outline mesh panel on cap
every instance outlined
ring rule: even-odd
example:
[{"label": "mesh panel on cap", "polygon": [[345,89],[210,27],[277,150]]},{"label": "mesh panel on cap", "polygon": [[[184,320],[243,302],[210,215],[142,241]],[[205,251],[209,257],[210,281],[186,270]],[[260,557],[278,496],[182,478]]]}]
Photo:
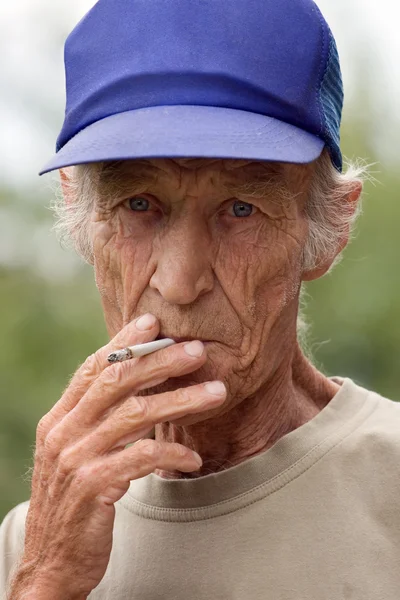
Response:
[{"label": "mesh panel on cap", "polygon": [[333,35],[330,32],[330,46],[327,67],[322,82],[320,90],[320,99],[322,106],[324,125],[324,139],[326,140],[334,166],[340,171],[342,171],[342,156],[340,148],[340,126],[344,95],[338,51]]}]

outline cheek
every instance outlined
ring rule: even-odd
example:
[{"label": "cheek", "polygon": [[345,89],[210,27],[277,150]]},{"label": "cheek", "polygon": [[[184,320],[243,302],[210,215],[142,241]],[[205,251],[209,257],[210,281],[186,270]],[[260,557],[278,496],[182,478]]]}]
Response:
[{"label": "cheek", "polygon": [[224,289],[232,292],[240,290],[242,301],[247,307],[254,304],[257,297],[261,295],[267,304],[276,289],[280,294],[285,286],[293,287],[294,280],[300,279],[300,266],[303,247],[307,231],[302,219],[287,219],[271,220],[261,216],[257,222],[245,224],[239,229],[225,237],[218,246],[217,265],[218,277],[223,285]]},{"label": "cheek", "polygon": [[152,244],[151,240],[141,238],[138,242],[130,232],[122,227],[117,217],[99,220],[92,224],[92,229],[96,283],[100,293],[108,315],[112,313],[118,313],[119,317],[118,327],[121,328],[131,320],[142,293],[147,286],[152,274],[151,268]]}]

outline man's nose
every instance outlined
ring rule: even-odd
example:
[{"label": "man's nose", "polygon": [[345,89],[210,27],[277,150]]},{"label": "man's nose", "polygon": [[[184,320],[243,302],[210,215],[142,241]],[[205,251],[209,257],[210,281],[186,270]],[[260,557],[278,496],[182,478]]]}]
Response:
[{"label": "man's nose", "polygon": [[198,223],[189,223],[187,219],[182,219],[182,223],[176,223],[174,227],[163,235],[158,251],[157,262],[157,267],[150,281],[150,287],[157,290],[168,303],[181,305],[193,303],[200,296],[212,290],[214,283],[211,254],[211,241],[207,227]]}]

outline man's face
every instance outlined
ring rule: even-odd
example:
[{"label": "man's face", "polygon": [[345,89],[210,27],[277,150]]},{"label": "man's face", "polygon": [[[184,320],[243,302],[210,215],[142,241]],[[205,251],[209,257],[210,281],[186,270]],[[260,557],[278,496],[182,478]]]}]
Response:
[{"label": "man's face", "polygon": [[151,312],[160,320],[162,336],[179,340],[200,339],[207,342],[208,361],[199,371],[174,381],[170,380],[150,393],[220,378],[227,384],[231,406],[259,389],[277,369],[282,369],[295,340],[298,298],[302,272],[301,258],[308,231],[304,208],[314,167],[231,160],[187,160],[155,159],[108,164],[102,172],[91,223],[96,281],[101,295],[108,331],[112,337],[126,324],[141,314]]}]

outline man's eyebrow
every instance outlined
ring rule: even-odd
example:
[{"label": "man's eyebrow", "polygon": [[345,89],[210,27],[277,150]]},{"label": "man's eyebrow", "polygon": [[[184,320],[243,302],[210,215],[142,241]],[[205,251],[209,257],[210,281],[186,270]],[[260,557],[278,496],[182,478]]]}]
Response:
[{"label": "man's eyebrow", "polygon": [[129,191],[143,189],[156,181],[157,170],[148,165],[141,164],[139,163],[133,166],[120,161],[121,162],[112,162],[104,163],[99,176],[97,186],[100,198],[113,197],[117,196]]},{"label": "man's eyebrow", "polygon": [[[98,180],[97,188],[100,202],[106,202],[111,199],[135,192],[141,192],[156,182],[161,171],[147,162],[135,160],[135,162],[117,161],[103,163]],[[246,175],[246,168],[238,169],[235,173],[231,172],[220,178],[219,184],[226,194],[249,199],[257,197],[268,197],[277,201],[287,198],[287,190],[282,169],[277,165],[269,165],[259,169],[250,169]]]},{"label": "man's eyebrow", "polygon": [[253,177],[249,177],[244,179],[230,179],[222,183],[227,193],[237,196],[245,197],[249,198],[254,197],[275,197],[278,199],[280,196],[287,197],[287,189],[283,175],[278,169],[276,169],[259,173]]}]

